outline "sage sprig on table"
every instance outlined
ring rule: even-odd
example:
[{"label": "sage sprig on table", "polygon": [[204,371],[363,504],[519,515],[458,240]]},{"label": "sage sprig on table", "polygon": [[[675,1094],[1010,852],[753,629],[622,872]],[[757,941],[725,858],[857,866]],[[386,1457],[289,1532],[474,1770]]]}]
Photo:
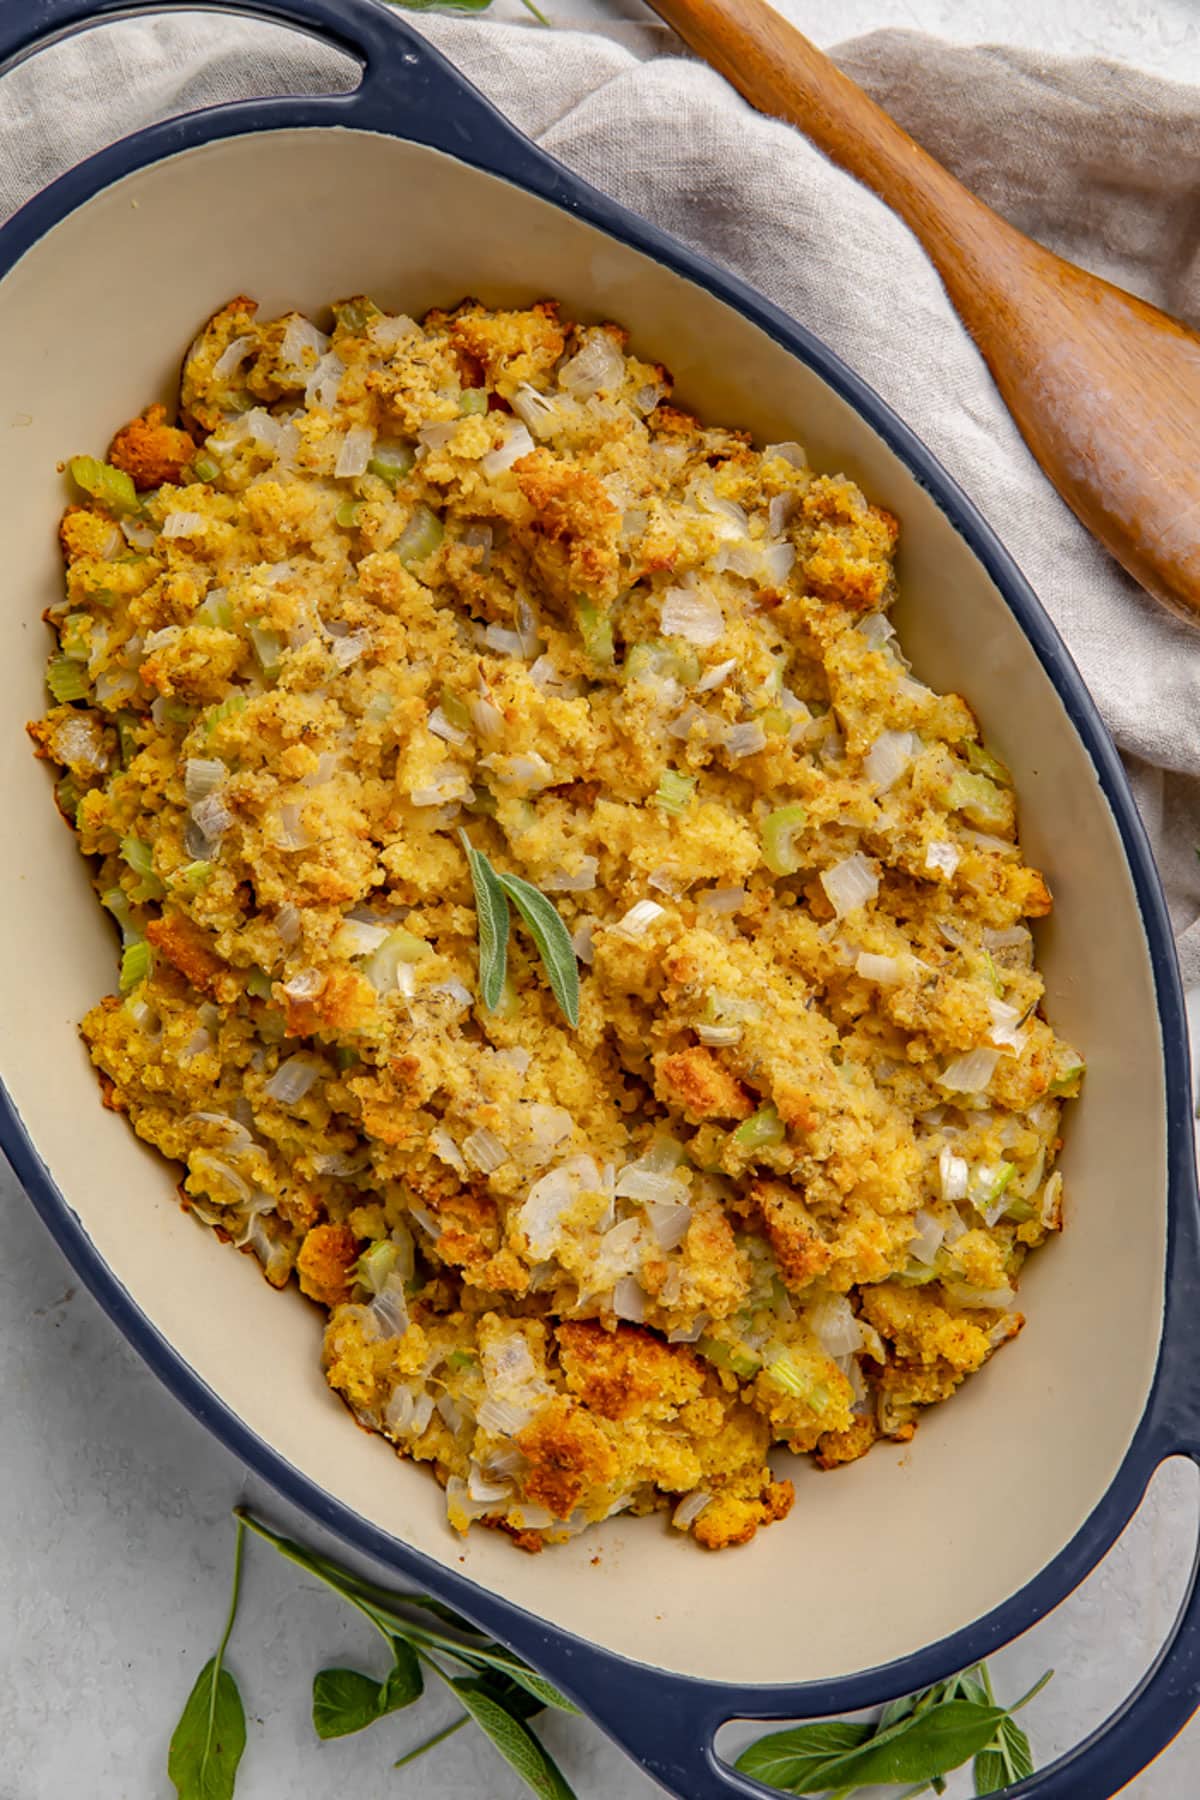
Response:
[{"label": "sage sprig on table", "polygon": [[1010,1708],[997,1703],[986,1665],[982,1665],[893,1704],[874,1722],[828,1721],[772,1733],[750,1745],[737,1760],[737,1769],[792,1795],[830,1795],[832,1800],[847,1800],[863,1788],[907,1783],[902,1800],[929,1792],[944,1793],[947,1775],[972,1760],[976,1796],[998,1793],[1033,1772],[1030,1741],[1014,1717],[1052,1679],[1052,1670]]},{"label": "sage sprig on table", "polygon": [[[477,1724],[538,1800],[577,1800],[572,1788],[529,1722],[548,1707],[572,1714],[578,1709],[547,1679],[440,1602],[420,1593],[392,1591],[274,1531],[243,1507],[238,1509],[230,1608],[219,1647],[197,1678],[171,1740],[167,1770],[179,1800],[233,1800],[237,1771],[246,1742],[245,1714],[237,1683],[223,1663],[237,1611],[247,1530],[348,1601],[377,1629],[387,1649],[389,1666],[381,1676],[344,1666],[321,1669],[313,1678],[312,1715],[315,1733],[324,1741],[356,1733],[421,1699],[427,1671],[436,1674],[464,1708],[461,1716],[398,1758],[393,1767],[404,1768],[468,1724]],[[787,1793],[847,1800],[868,1784],[908,1783],[898,1800],[945,1791],[945,1776],[973,1758],[976,1795],[996,1794],[1034,1771],[1029,1741],[1014,1717],[1052,1677],[1048,1674],[1011,1708],[997,1703],[985,1663],[965,1673],[888,1706],[876,1722],[832,1720],[773,1733],[750,1745],[737,1760],[739,1770]]]},{"label": "sage sprig on table", "polygon": [[554,905],[537,887],[517,875],[496,870],[485,854],[472,845],[465,831],[459,833],[466,854],[475,896],[479,939],[479,984],[481,997],[490,1011],[498,1006],[507,970],[507,952],[510,900],[532,936],[558,1004],[573,1029],[579,1025],[579,981],[577,960],[566,928]]},{"label": "sage sprig on table", "polygon": [[[442,11],[466,13],[477,13],[489,10],[493,0],[387,0],[391,4],[402,10],[427,11]],[[532,0],[521,0],[525,8],[542,26],[549,26],[550,21]]]}]

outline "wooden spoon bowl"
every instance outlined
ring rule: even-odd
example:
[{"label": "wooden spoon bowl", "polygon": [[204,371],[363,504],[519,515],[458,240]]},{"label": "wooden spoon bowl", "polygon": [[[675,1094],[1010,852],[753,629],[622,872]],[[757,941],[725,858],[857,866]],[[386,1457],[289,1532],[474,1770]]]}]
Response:
[{"label": "wooden spoon bowl", "polygon": [[655,11],[760,110],[797,126],[825,153],[876,192],[912,229],[938,269],[951,300],[980,350],[1014,419],[1045,473],[1084,524],[1147,591],[1193,623],[1200,623],[1200,338],[1172,317],[1036,244],[971,194],[808,40],[762,0],[649,0]]}]

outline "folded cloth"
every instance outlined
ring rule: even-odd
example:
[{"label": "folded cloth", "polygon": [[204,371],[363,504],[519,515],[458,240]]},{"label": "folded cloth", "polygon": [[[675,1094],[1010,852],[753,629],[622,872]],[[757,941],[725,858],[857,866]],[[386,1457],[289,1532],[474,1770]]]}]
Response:
[{"label": "folded cloth", "polygon": [[[594,184],[741,274],[823,339],[876,388],[921,435],[995,526],[1059,626],[1121,749],[1163,874],[1187,981],[1200,980],[1200,633],[1172,619],[1134,585],[1086,533],[1037,469],[917,241],[883,205],[787,127],[758,116],[712,71],[679,55],[650,55],[587,33],[531,30],[423,14],[419,27],[526,132]],[[1193,183],[1200,152],[1200,92],[1107,63],[1033,56],[1014,49],[960,49],[914,33],[885,31],[839,46],[834,58],[975,191],[1037,239],[1200,324],[1200,214]],[[263,25],[180,14],[113,25],[51,49],[0,82],[0,213],[5,214],[80,157],[158,117],[238,96],[350,87],[356,75],[346,60],[310,40]]]}]

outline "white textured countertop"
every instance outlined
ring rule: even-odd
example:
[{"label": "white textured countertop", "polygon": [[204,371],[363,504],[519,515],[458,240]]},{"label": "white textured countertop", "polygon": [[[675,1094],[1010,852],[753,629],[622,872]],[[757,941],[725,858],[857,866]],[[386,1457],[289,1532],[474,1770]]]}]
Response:
[{"label": "white textured countertop", "polygon": [[[226,1604],[232,1536],[228,1509],[243,1498],[314,1544],[314,1530],[257,1483],[158,1385],[75,1279],[7,1170],[0,1178],[0,1378],[4,1427],[0,1506],[0,1800],[167,1800],[166,1743],[184,1697],[219,1635]],[[241,1681],[250,1724],[237,1800],[321,1800],[345,1792],[438,1800],[514,1800],[525,1791],[472,1728],[408,1771],[392,1774],[393,1759],[453,1715],[440,1696],[355,1738],[319,1746],[308,1722],[312,1672],[331,1661],[373,1665],[375,1636],[342,1605],[260,1545],[251,1545],[232,1663]],[[1028,1716],[1042,1762],[1085,1736],[1130,1689],[1161,1646],[1196,1549],[1198,1482],[1189,1465],[1164,1468],[1135,1523],[1104,1565],[1067,1604],[994,1662],[1005,1694],[1013,1695],[1051,1664],[1059,1674]],[[1005,41],[1067,53],[1109,55],[1179,79],[1200,82],[1200,42],[1194,0],[910,0],[841,0],[834,13],[838,38],[889,25],[936,31],[960,41]],[[583,1800],[644,1800],[660,1791],[584,1721],[557,1718],[546,1725],[546,1737]],[[1128,1791],[1139,1800],[1191,1800],[1200,1790],[1200,1725],[1195,1725]],[[597,26],[623,36],[647,22],[638,0],[542,0],[558,24]],[[781,9],[824,43],[830,11],[809,0],[784,0]],[[494,17],[520,19],[521,0],[497,0]]]}]

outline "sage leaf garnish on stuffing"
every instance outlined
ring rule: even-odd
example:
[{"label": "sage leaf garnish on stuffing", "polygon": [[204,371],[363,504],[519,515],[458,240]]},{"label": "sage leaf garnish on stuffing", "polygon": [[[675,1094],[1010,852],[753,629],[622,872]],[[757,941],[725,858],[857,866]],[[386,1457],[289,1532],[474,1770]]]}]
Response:
[{"label": "sage leaf garnish on stuffing", "polygon": [[1029,1741],[1013,1717],[1052,1679],[1050,1671],[1011,1708],[997,1703],[985,1664],[918,1694],[892,1703],[876,1722],[825,1721],[770,1734],[749,1746],[737,1760],[737,1769],[794,1796],[833,1793],[843,1800],[866,1788],[905,1783],[904,1800],[929,1791],[944,1793],[946,1775],[972,1760],[976,1795],[1000,1792],[1034,1770]]},{"label": "sage leaf garnish on stuffing", "polygon": [[536,886],[513,874],[495,870],[484,853],[473,847],[464,831],[459,834],[467,856],[475,896],[479,933],[479,982],[481,998],[490,1011],[498,1005],[507,970],[508,905],[510,901],[530,933],[542,961],[555,999],[573,1029],[579,1024],[579,981],[577,960],[566,927],[552,902]]},{"label": "sage leaf garnish on stuffing", "polygon": [[171,1739],[168,1754],[168,1775],[180,1800],[233,1800],[237,1770],[246,1742],[245,1713],[236,1680],[222,1664],[237,1612],[244,1552],[244,1524],[239,1520],[236,1533],[231,1600],[224,1631],[215,1655],[206,1664],[196,1680]]}]

